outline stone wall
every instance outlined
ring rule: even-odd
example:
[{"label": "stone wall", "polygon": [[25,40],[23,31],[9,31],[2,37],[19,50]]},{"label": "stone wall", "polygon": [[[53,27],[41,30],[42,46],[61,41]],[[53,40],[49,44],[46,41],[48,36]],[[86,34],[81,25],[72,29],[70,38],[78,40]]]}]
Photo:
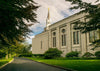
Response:
[{"label": "stone wall", "polygon": [[48,37],[48,31],[46,32],[44,32],[40,34],[35,36],[36,37],[32,39],[32,53],[35,54],[42,54],[46,51],[48,50],[48,46],[49,42]]}]

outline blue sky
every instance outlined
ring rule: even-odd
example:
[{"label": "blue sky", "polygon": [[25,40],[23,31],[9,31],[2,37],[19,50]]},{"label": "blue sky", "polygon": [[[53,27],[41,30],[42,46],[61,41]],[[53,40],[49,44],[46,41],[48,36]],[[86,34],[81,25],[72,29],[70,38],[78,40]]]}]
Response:
[{"label": "blue sky", "polygon": [[[33,0],[40,6],[36,12],[37,16],[37,18],[36,18],[39,23],[34,23],[34,25],[30,27],[32,29],[33,33],[32,34],[31,32],[29,37],[31,38],[26,38],[26,40],[28,43],[32,43],[32,38],[36,37],[34,36],[36,35],[42,32],[43,32],[44,28],[46,25],[46,19],[48,11],[48,7],[50,9],[50,13],[51,23],[52,24],[65,18],[76,13],[80,11],[81,10],[73,10],[73,11],[68,8],[72,7],[72,5],[68,2],[67,2],[64,0]],[[88,2],[92,2],[92,3],[97,0],[82,0]]]}]

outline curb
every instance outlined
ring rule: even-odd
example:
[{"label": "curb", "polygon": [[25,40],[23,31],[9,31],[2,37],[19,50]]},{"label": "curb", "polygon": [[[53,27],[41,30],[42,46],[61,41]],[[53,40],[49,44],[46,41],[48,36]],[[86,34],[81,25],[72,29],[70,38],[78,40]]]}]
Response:
[{"label": "curb", "polygon": [[40,62],[33,60],[26,58],[24,58],[38,63],[39,63],[43,64],[54,67],[62,69],[68,71],[78,71],[76,70],[75,70],[67,68],[62,67],[49,64],[48,64],[41,62]]},{"label": "curb", "polygon": [[1,66],[0,69],[4,67],[13,61],[15,59],[10,60],[8,63],[7,63]]}]

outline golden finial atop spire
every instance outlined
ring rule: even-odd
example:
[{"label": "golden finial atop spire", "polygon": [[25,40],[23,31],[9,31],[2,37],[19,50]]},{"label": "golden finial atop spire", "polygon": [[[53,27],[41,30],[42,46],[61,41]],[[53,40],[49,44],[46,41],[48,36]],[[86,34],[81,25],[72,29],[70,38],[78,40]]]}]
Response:
[{"label": "golden finial atop spire", "polygon": [[48,10],[49,12],[49,7]]}]

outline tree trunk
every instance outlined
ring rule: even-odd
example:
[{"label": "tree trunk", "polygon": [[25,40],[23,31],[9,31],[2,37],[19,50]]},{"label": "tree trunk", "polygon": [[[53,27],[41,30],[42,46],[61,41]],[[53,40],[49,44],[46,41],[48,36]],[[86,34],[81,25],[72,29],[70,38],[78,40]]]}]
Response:
[{"label": "tree trunk", "polygon": [[8,54],[6,54],[6,59],[8,59]]},{"label": "tree trunk", "polygon": [[9,54],[9,58],[11,58],[11,54]]}]

